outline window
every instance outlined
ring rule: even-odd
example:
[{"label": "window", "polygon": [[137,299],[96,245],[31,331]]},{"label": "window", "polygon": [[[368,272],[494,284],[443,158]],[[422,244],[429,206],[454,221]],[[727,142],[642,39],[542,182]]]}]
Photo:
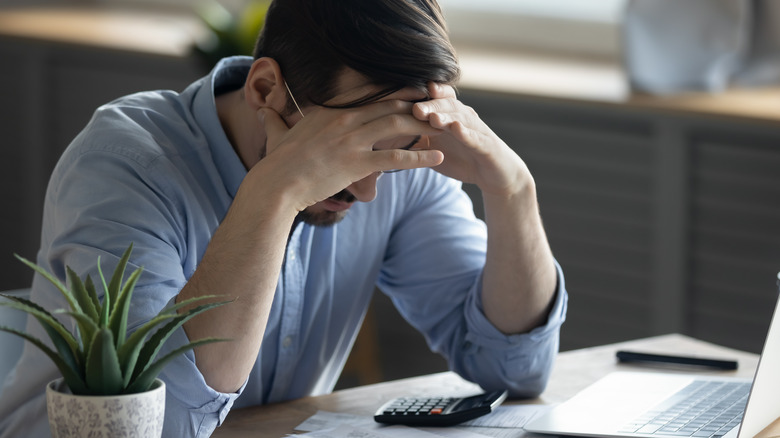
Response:
[{"label": "window", "polygon": [[596,1],[564,0],[439,0],[448,22],[453,40],[457,44],[487,46],[499,48],[514,48],[612,58],[619,56],[620,44],[620,23],[626,0],[602,0]]},{"label": "window", "polygon": [[[458,45],[487,46],[499,49],[520,49],[613,59],[619,56],[619,32],[622,13],[626,0],[602,0],[594,1],[572,0],[439,0],[448,22],[453,40]],[[133,5],[149,7],[164,5],[190,9],[194,3],[190,0],[99,0],[99,3]],[[236,11],[249,0],[218,0],[229,9]]]}]

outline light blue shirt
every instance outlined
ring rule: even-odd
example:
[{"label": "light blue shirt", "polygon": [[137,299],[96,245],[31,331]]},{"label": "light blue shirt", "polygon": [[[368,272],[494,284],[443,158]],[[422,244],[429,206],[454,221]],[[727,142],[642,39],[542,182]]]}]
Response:
[{"label": "light blue shirt", "polygon": [[[331,392],[343,367],[376,286],[390,296],[402,315],[423,334],[432,350],[446,357],[452,370],[488,389],[509,388],[513,396],[535,396],[544,389],[558,346],[559,328],[565,317],[567,297],[560,267],[556,300],[547,324],[523,335],[504,336],[482,314],[480,287],[486,249],[486,226],[474,216],[471,202],[458,182],[426,169],[383,175],[378,182],[378,196],[373,202],[355,204],[342,222],[329,228],[300,224],[292,230],[260,353],[247,381],[237,394],[219,393],[208,386],[195,365],[193,352],[178,357],[159,376],[168,384],[164,437],[209,436],[232,409]],[[137,327],[172,302],[196,269],[213,234],[224,217],[247,171],[231,146],[217,118],[214,91],[242,85],[252,59],[239,57],[224,59],[212,73],[181,92],[159,91],[130,95],[103,106],[65,152],[52,175],[46,198],[39,264],[64,279],[64,266],[97,278],[96,260],[101,256],[103,272],[111,272],[124,249],[134,241],[131,265],[145,268],[134,293],[130,327]],[[59,374],[50,360],[28,343],[0,398],[0,437],[48,437],[44,387]],[[31,296],[49,309],[66,305],[50,284],[36,275]],[[189,341],[180,328],[165,346],[167,352]],[[28,330],[38,337],[46,338],[36,321],[29,321]],[[234,292],[214,289],[215,294]]]}]

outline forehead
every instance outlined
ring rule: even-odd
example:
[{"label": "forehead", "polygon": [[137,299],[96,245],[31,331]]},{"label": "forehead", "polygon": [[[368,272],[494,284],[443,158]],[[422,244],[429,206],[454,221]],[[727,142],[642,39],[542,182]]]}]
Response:
[{"label": "forehead", "polygon": [[[375,94],[384,88],[374,84],[365,76],[352,69],[346,68],[338,75],[335,88],[335,97],[324,103],[337,106],[350,103]],[[379,101],[398,99],[396,100],[415,101],[422,100],[428,97],[424,91],[409,87],[406,87],[378,100]]]}]

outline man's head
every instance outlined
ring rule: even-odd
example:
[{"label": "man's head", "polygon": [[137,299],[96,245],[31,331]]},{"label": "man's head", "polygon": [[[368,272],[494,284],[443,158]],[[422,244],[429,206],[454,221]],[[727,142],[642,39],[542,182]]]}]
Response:
[{"label": "man's head", "polygon": [[[455,52],[449,40],[441,11],[435,0],[275,0],[271,5],[254,53],[255,58],[270,57],[278,63],[292,92],[302,106],[308,104],[321,105],[335,97],[339,75],[347,67],[370,79],[379,91],[340,106],[356,106],[379,99],[395,91],[408,87],[425,90],[428,82],[455,84],[460,72]],[[294,105],[289,101],[288,112],[296,111]]]},{"label": "man's head", "polygon": [[[291,124],[297,119],[301,107],[322,106],[334,108],[354,108],[387,98],[411,101],[425,100],[430,82],[452,85],[457,81],[460,71],[454,50],[449,40],[441,11],[435,0],[274,0],[270,7],[254,53],[255,60],[271,59],[283,77],[285,92],[289,95],[280,114]],[[375,197],[377,173],[354,183],[339,193],[302,211],[299,218],[312,225],[330,225],[342,220],[353,201],[367,202]],[[409,143],[409,139],[399,138],[398,143]],[[377,144],[377,148],[389,147]]]}]

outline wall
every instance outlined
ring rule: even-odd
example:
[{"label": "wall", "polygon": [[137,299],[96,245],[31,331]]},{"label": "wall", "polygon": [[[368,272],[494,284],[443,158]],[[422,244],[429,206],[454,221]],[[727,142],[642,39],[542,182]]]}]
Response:
[{"label": "wall", "polygon": [[201,75],[202,69],[194,61],[128,52],[96,49],[24,39],[0,38],[0,58],[3,62],[0,72],[0,172],[4,182],[0,187],[0,197],[4,205],[0,219],[0,290],[28,287],[33,273],[12,257],[15,253],[34,261],[39,243],[43,199],[49,175],[61,153],[73,138],[86,124],[97,107],[120,96],[142,90],[165,88],[180,90]]},{"label": "wall", "polygon": [[780,124],[717,116],[705,116],[622,106],[469,92],[462,95],[527,162],[537,181],[541,211],[553,250],[565,270],[571,300],[568,319],[562,334],[562,348],[568,349],[676,331],[724,345],[756,352],[760,351],[777,295],[776,279],[780,261]]},{"label": "wall", "polygon": [[[670,332],[680,332],[719,344],[759,352],[776,295],[775,277],[780,267],[780,131],[777,123],[603,103],[489,93],[464,89],[461,96],[526,160],[537,181],[542,215],[555,254],[564,268],[571,298],[569,313],[562,335],[563,350]],[[0,290],[28,286],[31,273],[11,257],[14,252],[33,259],[38,246],[42,200],[48,176],[61,152],[98,105],[129,92],[159,88],[181,89],[204,72],[193,59],[141,54],[5,37],[0,40],[0,139],[0,170],[5,182],[0,188],[3,204],[0,232]],[[420,336],[399,324],[388,300],[379,298],[374,304],[378,329],[373,339],[380,339],[383,376],[392,378],[444,369],[442,360],[427,353]]]},{"label": "wall", "polygon": [[[570,297],[569,312],[561,334],[561,349],[567,350],[674,332],[759,354],[777,297],[777,274],[780,269],[780,124],[740,118],[654,110],[627,106],[462,90],[461,99],[472,107],[525,160],[536,179],[541,212],[553,251],[563,268]],[[380,295],[374,302],[376,318],[391,324],[379,330],[380,339],[404,339],[404,347],[386,346],[382,364],[385,375],[396,378],[412,375],[404,361],[393,361],[393,355],[407,350],[424,373],[447,369],[442,359],[427,352],[423,339],[396,326],[403,323],[390,302]],[[482,216],[479,193],[467,186],[478,214]]]}]

